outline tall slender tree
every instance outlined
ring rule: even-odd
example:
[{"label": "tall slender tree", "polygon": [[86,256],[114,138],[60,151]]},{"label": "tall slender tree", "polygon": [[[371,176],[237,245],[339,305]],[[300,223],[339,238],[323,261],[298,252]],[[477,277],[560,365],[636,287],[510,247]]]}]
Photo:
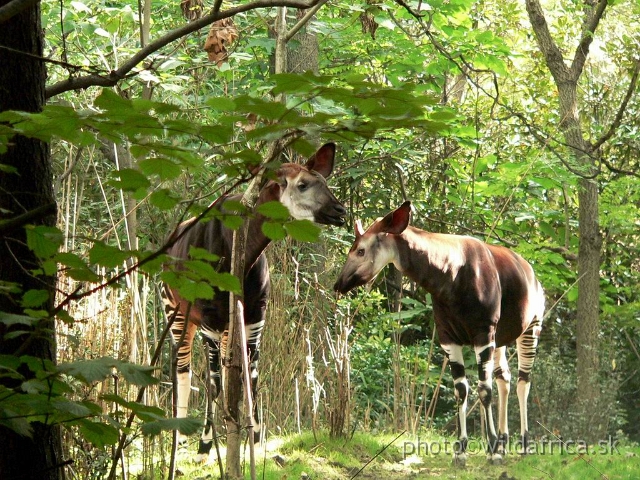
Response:
[{"label": "tall slender tree", "polygon": [[[603,145],[617,126],[614,122],[601,139],[593,143],[588,140],[588,132],[584,132],[581,104],[578,92],[579,82],[584,70],[596,32],[609,3],[605,0],[595,0],[583,2],[580,32],[572,58],[566,59],[557,42],[553,37],[539,0],[526,0],[526,8],[539,49],[554,80],[558,93],[560,128],[577,174],[580,175],[578,196],[579,206],[579,240],[577,321],[576,332],[577,354],[577,373],[578,397],[577,412],[589,427],[584,433],[587,440],[597,440],[606,430],[606,419],[601,418],[603,410],[596,407],[601,396],[601,390],[598,373],[599,369],[600,304],[599,299],[602,238],[599,222],[599,188],[598,177]],[[618,108],[617,124],[624,113],[629,94]],[[633,76],[629,87],[632,92],[636,84]]]},{"label": "tall slender tree", "polygon": [[[0,295],[0,312],[22,313],[21,297],[24,292],[31,290],[47,291],[48,295],[48,310],[52,306],[55,277],[34,276],[31,272],[39,267],[39,260],[27,246],[24,224],[49,225],[55,224],[55,208],[48,145],[40,140],[17,136],[13,138],[6,151],[0,154],[0,218],[13,221],[11,227],[0,230],[0,281],[5,287],[10,283],[16,293]],[[40,19],[40,2],[0,1],[0,111],[15,110],[38,112],[44,106],[46,69],[42,59],[43,37]],[[23,435],[0,425],[0,478],[7,479],[15,478],[53,480],[65,478],[61,465],[61,442],[59,428],[33,422],[31,435]],[[35,326],[31,332],[19,336],[9,335],[11,328],[0,322],[0,355],[27,355],[55,362],[55,333],[53,320],[47,319]]]}]

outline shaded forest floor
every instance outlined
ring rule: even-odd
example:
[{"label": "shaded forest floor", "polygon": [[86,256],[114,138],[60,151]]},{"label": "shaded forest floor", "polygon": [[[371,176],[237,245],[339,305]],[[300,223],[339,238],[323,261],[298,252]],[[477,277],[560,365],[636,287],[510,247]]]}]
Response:
[{"label": "shaded forest floor", "polygon": [[[559,442],[539,443],[534,454],[523,456],[513,453],[508,455],[502,465],[494,466],[488,463],[480,445],[470,441],[470,454],[465,468],[454,468],[449,450],[454,439],[425,434],[421,437],[384,435],[375,436],[357,432],[351,439],[331,439],[325,434],[302,433],[302,435],[271,439],[263,446],[256,445],[256,479],[283,480],[311,479],[326,480],[358,479],[367,480],[393,480],[431,478],[468,480],[478,479],[514,480],[533,479],[577,479],[581,480],[600,479],[640,479],[640,447],[619,444],[610,439],[600,445],[588,447],[588,453],[574,445],[561,446]],[[179,478],[203,480],[219,478],[219,468],[215,462],[197,465],[190,461],[196,450],[190,447],[179,452]],[[246,479],[250,477],[246,464]],[[420,447],[420,455],[415,454]]]}]

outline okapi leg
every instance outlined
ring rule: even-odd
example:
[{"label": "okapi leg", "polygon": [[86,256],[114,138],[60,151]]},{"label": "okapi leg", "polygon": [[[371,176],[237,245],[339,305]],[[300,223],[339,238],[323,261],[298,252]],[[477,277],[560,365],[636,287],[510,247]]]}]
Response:
[{"label": "okapi leg", "polygon": [[215,338],[219,338],[219,334],[211,331],[206,331],[203,327],[203,338],[206,348],[209,367],[207,371],[207,380],[205,383],[206,390],[205,395],[205,414],[204,429],[199,441],[198,451],[194,459],[195,463],[202,463],[206,462],[209,456],[212,446],[214,431],[213,425],[214,415],[213,402],[217,397],[219,392],[220,376],[220,354],[219,341]]},{"label": "okapi leg", "polygon": [[213,420],[214,413],[213,404],[217,399],[221,391],[221,377],[220,373],[221,367],[221,350],[226,346],[226,331],[222,333],[207,328],[203,325],[202,330],[203,338],[208,348],[208,361],[209,365],[205,408],[205,422],[204,429],[199,442],[198,451],[194,461],[199,462],[204,462],[208,459],[213,443]]},{"label": "okapi leg", "polygon": [[494,373],[498,390],[498,453],[503,454],[507,451],[509,438],[508,421],[508,399],[510,391],[510,386],[511,374],[506,356],[506,347],[503,346],[496,349],[494,355]]},{"label": "okapi leg", "polygon": [[530,376],[535,358],[536,353],[536,349],[541,328],[541,321],[537,317],[517,340],[518,364],[518,374],[517,393],[520,409],[522,453],[526,454],[528,451],[529,438],[528,425],[528,421],[527,402],[530,389]]},{"label": "okapi leg", "polygon": [[264,326],[264,319],[256,324],[246,325],[245,329],[247,341],[247,350],[249,353],[249,363],[251,383],[251,392],[253,400],[253,412],[251,412],[253,427],[253,442],[258,443],[261,438],[261,425],[257,418],[258,406],[257,398],[259,374],[258,370],[259,350],[261,338],[261,334]]},{"label": "okapi leg", "polygon": [[[173,338],[177,345],[177,395],[176,414],[177,418],[185,418],[188,413],[188,409],[191,386],[191,357],[193,340],[198,327],[194,324],[186,322],[185,317],[179,312],[175,319],[171,330]],[[179,434],[179,443],[185,443],[187,439],[185,435]],[[187,323],[187,330],[183,335],[185,323]]]},{"label": "okapi leg", "polygon": [[467,411],[467,403],[469,391],[469,385],[466,377],[462,349],[461,345],[441,345],[449,359],[451,374],[453,378],[455,395],[458,411],[458,441],[454,448],[454,454],[453,463],[458,466],[465,466],[467,457],[466,453],[468,442],[468,438],[466,421]]},{"label": "okapi leg", "polygon": [[481,405],[481,409],[486,429],[487,443],[489,461],[495,464],[501,463],[502,459],[501,455],[497,453],[498,447],[498,440],[494,423],[491,403],[492,397],[492,376],[494,361],[495,342],[490,342],[486,344],[478,346],[474,346],[478,368],[479,379],[478,382],[478,394]]}]

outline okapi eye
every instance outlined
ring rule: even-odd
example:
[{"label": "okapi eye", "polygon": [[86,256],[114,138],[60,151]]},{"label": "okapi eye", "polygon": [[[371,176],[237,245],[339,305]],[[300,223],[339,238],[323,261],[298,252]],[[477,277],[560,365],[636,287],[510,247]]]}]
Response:
[{"label": "okapi eye", "polygon": [[365,255],[365,249],[363,248],[359,248],[356,253],[357,253],[357,256],[361,257]]},{"label": "okapi eye", "polygon": [[301,191],[303,191],[307,189],[307,184],[305,183],[301,183],[298,185],[298,189]]}]

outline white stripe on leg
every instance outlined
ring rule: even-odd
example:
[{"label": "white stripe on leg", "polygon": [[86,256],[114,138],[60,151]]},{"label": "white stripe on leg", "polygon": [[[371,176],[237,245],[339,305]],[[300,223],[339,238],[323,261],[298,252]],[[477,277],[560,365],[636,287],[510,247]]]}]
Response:
[{"label": "white stripe on leg", "polygon": [[181,372],[177,373],[177,386],[178,390],[177,399],[177,418],[184,418],[187,416],[188,410],[189,397],[191,385],[191,372],[190,370],[186,372]]}]

